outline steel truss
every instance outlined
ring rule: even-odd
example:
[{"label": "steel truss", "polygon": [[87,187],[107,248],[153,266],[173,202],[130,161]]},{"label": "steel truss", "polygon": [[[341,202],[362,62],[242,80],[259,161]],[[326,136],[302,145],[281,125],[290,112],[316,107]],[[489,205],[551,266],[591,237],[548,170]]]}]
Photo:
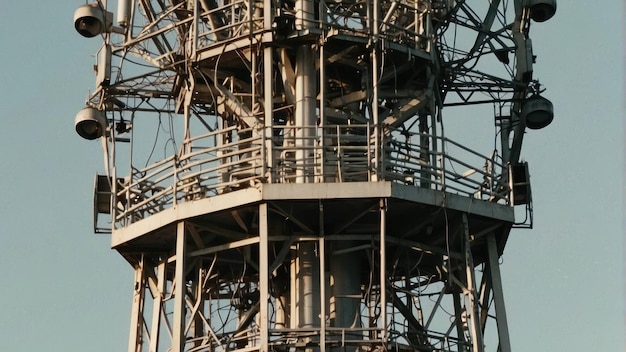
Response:
[{"label": "steel truss", "polygon": [[[106,175],[97,176],[95,191],[95,231],[112,233],[112,245],[135,269],[135,277],[129,351],[412,351],[511,351],[498,262],[515,218],[512,206],[531,202],[520,203],[512,167],[518,162],[525,125],[521,118],[524,100],[541,92],[541,85],[532,77],[533,49],[528,38],[530,13],[518,1],[492,0],[477,4],[462,0],[337,1],[285,0],[119,0],[119,31],[104,34],[104,43],[98,55],[96,89],[86,103],[107,114],[107,130],[103,139]],[[495,135],[502,139],[500,148],[483,154],[445,137],[443,108],[488,103],[505,112],[494,119]]]},{"label": "steel truss", "polygon": [[[161,246],[148,252],[142,249],[149,239],[143,238],[125,243],[123,253],[135,267],[135,282],[129,351],[157,351],[167,346],[173,350],[196,351],[231,350],[250,351],[333,350],[368,351],[390,349],[401,351],[483,351],[483,337],[488,324],[494,324],[498,331],[500,348],[508,350],[508,335],[498,260],[508,228],[505,221],[495,224],[467,213],[390,198],[371,198],[354,201],[321,200],[264,202],[174,223],[149,235],[160,238]],[[405,223],[388,222],[411,213],[422,222],[417,229]],[[344,207],[348,202],[355,208],[336,217],[337,208]],[[440,211],[434,217],[431,211]]]}]

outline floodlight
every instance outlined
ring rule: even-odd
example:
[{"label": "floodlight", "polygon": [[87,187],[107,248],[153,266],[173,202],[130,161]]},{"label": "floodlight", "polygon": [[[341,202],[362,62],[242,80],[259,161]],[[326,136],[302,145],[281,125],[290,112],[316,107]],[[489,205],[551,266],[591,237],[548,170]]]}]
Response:
[{"label": "floodlight", "polygon": [[527,99],[523,104],[521,117],[529,129],[540,129],[549,125],[552,121],[554,116],[553,105],[549,100],[538,95],[536,95]]},{"label": "floodlight", "polygon": [[74,14],[74,25],[79,34],[85,37],[90,38],[105,32],[106,28],[106,11],[97,2],[92,4],[85,4],[77,9]]},{"label": "floodlight", "polygon": [[554,16],[556,9],[557,5],[556,0],[526,0],[524,5],[530,9],[530,16],[534,21],[538,22],[542,22],[546,21]]},{"label": "floodlight", "polygon": [[104,135],[106,130],[107,122],[104,112],[90,107],[86,107],[77,114],[75,120],[75,128],[77,133],[82,137],[86,139],[91,140],[98,138]]},{"label": "floodlight", "polygon": [[[74,14],[74,25],[79,34],[85,37],[90,38],[105,33],[112,33],[125,34],[125,28],[117,26],[113,26],[113,13],[105,10],[100,3],[97,1],[92,4],[85,4],[77,9]],[[126,21],[122,25],[126,26]]]}]

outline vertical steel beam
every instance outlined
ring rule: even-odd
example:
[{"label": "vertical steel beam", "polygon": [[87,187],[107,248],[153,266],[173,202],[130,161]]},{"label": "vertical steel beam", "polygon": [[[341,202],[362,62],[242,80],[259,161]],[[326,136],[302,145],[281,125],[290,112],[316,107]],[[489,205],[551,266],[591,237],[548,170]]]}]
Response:
[{"label": "vertical steel beam", "polygon": [[186,285],[185,275],[186,269],[186,237],[185,222],[181,221],[177,223],[176,244],[176,253],[174,285],[174,297],[173,320],[173,332],[171,352],[184,352],[185,338],[185,307]]},{"label": "vertical steel beam", "polygon": [[[325,116],[326,100],[325,96],[326,92],[326,71],[325,67],[326,63],[324,41],[320,41],[319,48],[319,85],[320,89],[319,96],[321,97],[319,100],[319,127],[321,130],[321,136],[318,136],[319,138],[320,149],[318,157],[321,177],[316,181],[321,183],[326,182],[325,149],[325,134],[324,130],[326,125]],[[320,16],[322,16],[322,12],[320,8]]]},{"label": "vertical steel beam", "polygon": [[[290,294],[289,299],[290,303],[289,307],[290,311],[289,328],[296,328],[300,327],[299,302],[300,286],[298,278],[299,268],[299,262],[297,254],[290,259],[290,268],[289,272],[290,276]],[[298,244],[295,243],[297,253]]]},{"label": "vertical steel beam", "polygon": [[324,207],[321,200],[318,205],[318,218],[319,238],[318,243],[319,251],[320,281],[319,280],[320,289],[320,352],[326,352],[326,330],[327,312],[326,305],[327,301],[326,286],[326,263],[325,244],[326,246],[325,237],[325,233],[324,229],[325,225],[324,212]]},{"label": "vertical steel beam", "polygon": [[150,341],[149,352],[158,352],[159,347],[161,316],[162,314],[167,280],[165,275],[166,269],[167,261],[164,257],[157,267],[157,291],[153,301],[153,305],[152,322],[150,336]]},{"label": "vertical steel beam", "polygon": [[260,352],[269,352],[269,316],[268,311],[269,293],[270,289],[269,284],[269,261],[268,256],[269,250],[268,235],[269,237],[268,208],[267,203],[261,203],[259,206],[259,289],[260,295],[259,324],[260,334],[259,339],[260,347],[259,345]]},{"label": "vertical steel beam", "polygon": [[479,309],[479,301],[476,290],[475,276],[473,258],[471,250],[471,246],[469,236],[469,226],[466,212],[462,214],[464,244],[466,275],[466,284],[467,288],[466,293],[469,303],[469,311],[470,323],[469,327],[471,334],[473,352],[480,352],[484,351],[482,331],[480,326]]},{"label": "vertical steel beam", "polygon": [[326,275],[325,271],[326,266],[325,259],[325,239],[323,235],[320,235],[318,242],[319,249],[320,263],[320,296],[319,294],[320,302],[320,352],[326,352],[326,316],[327,318],[326,305],[327,300],[326,297]]},{"label": "vertical steel beam", "polygon": [[380,227],[379,231],[380,235],[379,242],[380,240],[380,264],[379,262],[380,270],[379,274],[380,276],[380,299],[381,329],[381,338],[383,346],[386,346],[387,338],[387,302],[386,281],[387,277],[386,268],[386,199],[380,199]]},{"label": "vertical steel beam", "polygon": [[[264,132],[264,136],[265,143],[264,148],[265,152],[263,176],[267,178],[267,183],[273,183],[274,158],[273,143],[273,87],[272,83],[273,69],[273,47],[265,47],[263,50],[263,82],[264,86],[263,90],[264,106],[264,124],[265,128]],[[264,10],[266,15],[265,22],[269,16],[269,6],[265,6]],[[269,25],[271,28],[271,23]]]},{"label": "vertical steel beam", "polygon": [[374,166],[373,164],[374,175],[369,176],[369,181],[378,181],[383,179],[381,173],[381,160],[382,154],[380,151],[381,137],[382,133],[378,110],[378,102],[379,98],[378,93],[378,88],[379,66],[378,62],[379,48],[379,10],[380,5],[378,0],[373,0],[373,23],[371,29],[374,43],[371,55],[371,77],[372,81],[371,104],[371,112],[374,128]]},{"label": "vertical steel beam", "polygon": [[481,328],[484,334],[486,327],[487,320],[489,316],[489,306],[491,295],[491,281],[490,276],[487,269],[483,273],[481,280],[480,291],[481,311],[480,318]]},{"label": "vertical steel beam", "polygon": [[451,278],[449,284],[452,285],[452,290],[453,302],[455,313],[455,319],[454,324],[455,324],[458,342],[458,352],[465,352],[467,351],[464,345],[467,342],[465,337],[463,319],[464,310],[461,304],[461,293],[459,288],[451,282]]},{"label": "vertical steel beam", "polygon": [[145,268],[143,255],[135,269],[134,288],[131,314],[130,331],[128,352],[137,352],[141,351],[143,336],[143,313],[145,297],[145,277],[144,270]]},{"label": "vertical steel beam", "polygon": [[193,15],[194,19],[192,25],[190,33],[191,41],[190,45],[192,46],[190,51],[192,60],[195,61],[197,56],[198,40],[199,31],[198,28],[198,24],[200,20],[199,16],[200,12],[200,5],[198,0],[193,0]]},{"label": "vertical steel beam", "polygon": [[495,233],[486,234],[487,240],[488,260],[487,264],[491,281],[495,306],[500,348],[500,352],[511,352],[511,348],[508,329],[508,325],[505,306],[504,303],[504,297],[498,259],[499,258],[497,246],[495,237]]},{"label": "vertical steel beam", "polygon": [[[269,46],[263,48],[263,99],[264,123],[265,131],[264,129],[265,143],[264,148],[265,152],[263,177],[267,177],[267,183],[274,183],[274,168],[273,133],[273,89],[273,73],[274,75],[273,62],[274,58],[273,51],[273,47]],[[273,23],[273,6],[270,6],[270,1],[263,6],[263,26],[265,30],[271,30]]]},{"label": "vertical steel beam", "polygon": [[203,314],[204,310],[203,277],[203,270],[200,262],[197,262],[194,269],[195,279],[192,286],[195,302],[193,303],[192,316],[190,316],[192,327],[192,335],[195,339],[193,348],[199,348],[203,342],[197,337],[202,337],[206,335],[204,328]]}]

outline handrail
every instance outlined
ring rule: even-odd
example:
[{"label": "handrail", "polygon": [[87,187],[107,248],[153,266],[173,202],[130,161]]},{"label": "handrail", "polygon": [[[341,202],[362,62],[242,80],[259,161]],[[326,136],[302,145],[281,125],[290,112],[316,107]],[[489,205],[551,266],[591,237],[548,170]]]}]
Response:
[{"label": "handrail", "polygon": [[[370,124],[349,125],[311,126],[276,126],[242,130],[231,127],[187,139],[183,149],[189,152],[172,156],[141,169],[136,169],[118,188],[113,218],[117,229],[181,203],[221,194],[263,183],[329,182],[333,183],[387,181],[451,193],[512,206],[511,188],[507,175],[497,174],[495,170],[508,170],[508,166],[499,164],[496,156],[488,157],[447,138],[420,133],[387,134],[381,144],[380,160],[375,160],[374,130]],[[308,129],[307,133],[294,133],[299,129]],[[380,175],[374,175],[377,169],[382,170]]]}]

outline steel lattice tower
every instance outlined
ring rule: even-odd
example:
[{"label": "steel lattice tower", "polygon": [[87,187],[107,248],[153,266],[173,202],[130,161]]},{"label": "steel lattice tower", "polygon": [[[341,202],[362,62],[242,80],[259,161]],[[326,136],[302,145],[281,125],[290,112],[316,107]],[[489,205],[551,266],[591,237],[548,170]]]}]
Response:
[{"label": "steel lattice tower", "polygon": [[[94,232],[112,233],[112,245],[135,269],[129,351],[511,351],[498,261],[513,226],[532,226],[532,205],[527,164],[519,161],[524,131],[548,126],[553,117],[552,104],[540,95],[543,89],[532,74],[535,59],[529,34],[531,22],[547,21],[556,11],[556,0],[337,0],[118,0],[115,18],[106,0],[79,7],[74,16],[76,29],[85,37],[102,36],[103,44],[97,55],[96,88],[76,118],[76,130],[83,138],[102,140],[106,172],[96,176],[94,200]],[[477,151],[445,136],[446,112],[478,104],[494,106],[493,127],[478,138],[498,141],[490,151]],[[515,211],[526,215],[526,220],[516,224]]]}]

